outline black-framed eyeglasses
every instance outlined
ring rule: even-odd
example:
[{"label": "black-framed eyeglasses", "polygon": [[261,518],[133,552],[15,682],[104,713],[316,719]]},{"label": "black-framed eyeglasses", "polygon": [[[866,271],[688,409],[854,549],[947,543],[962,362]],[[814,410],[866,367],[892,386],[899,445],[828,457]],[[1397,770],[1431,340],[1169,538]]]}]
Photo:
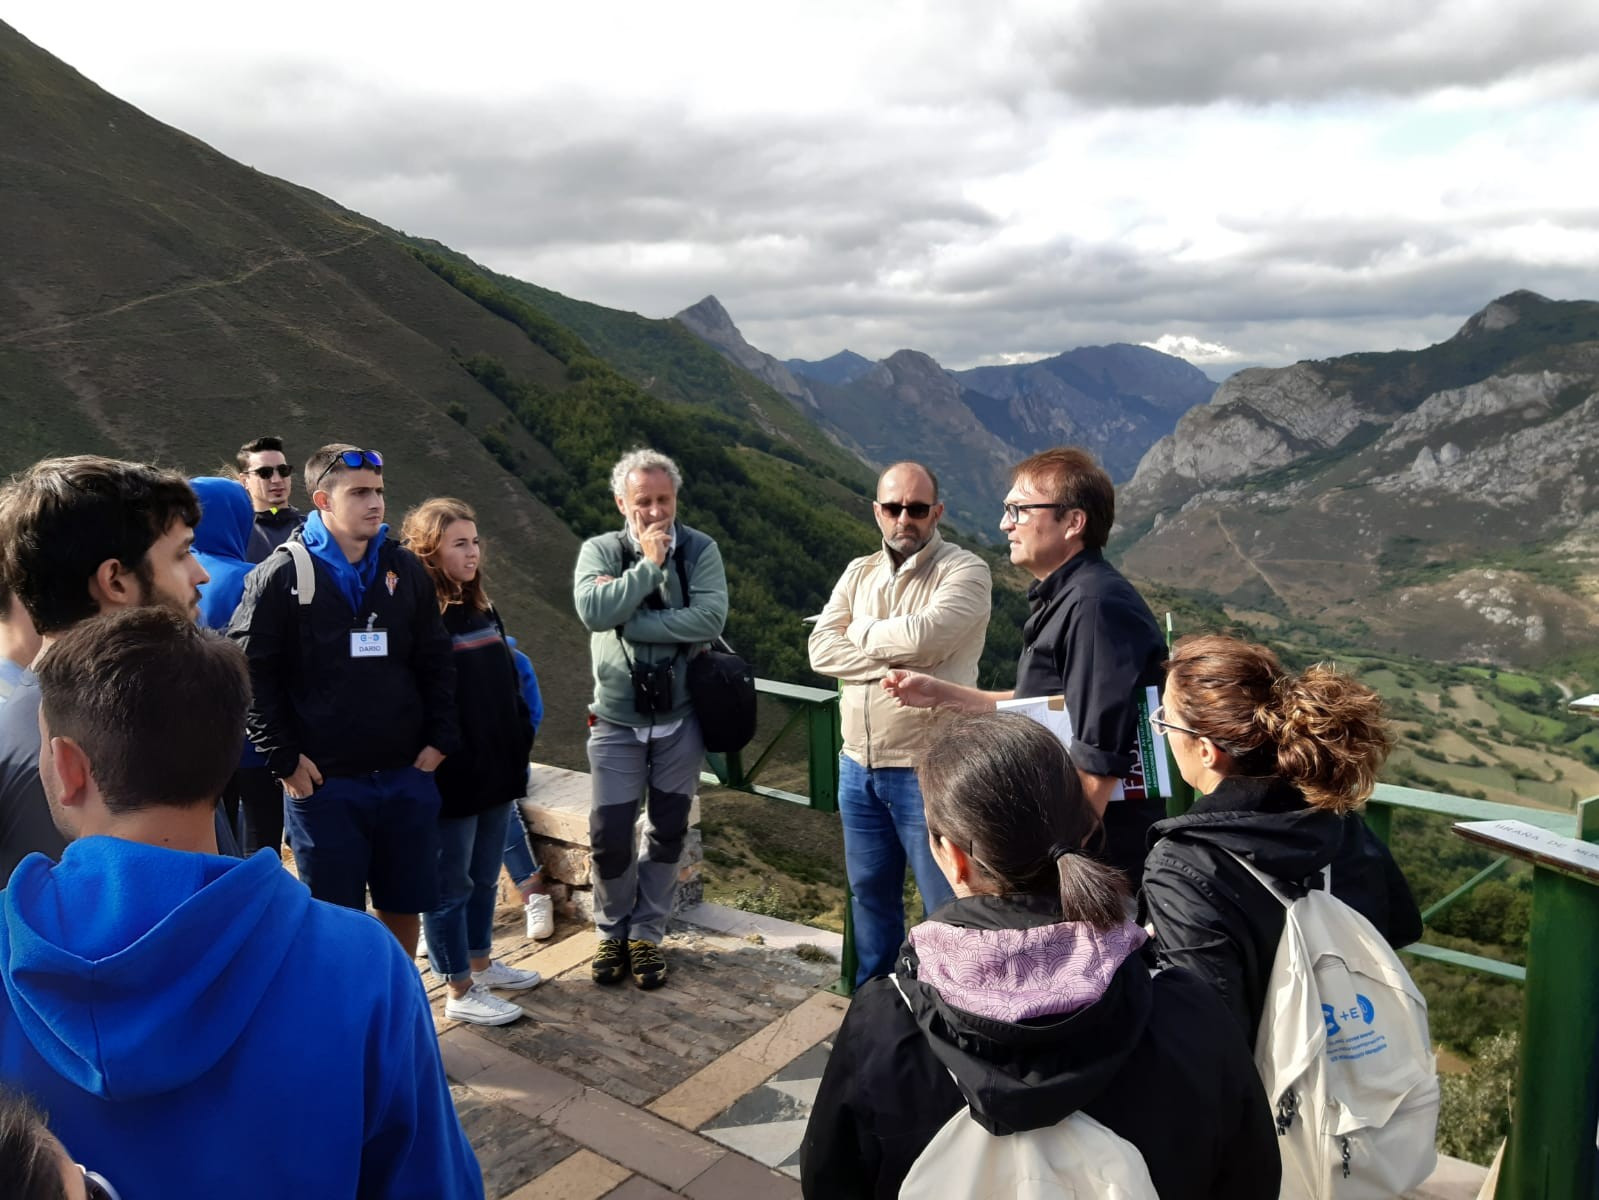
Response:
[{"label": "black-framed eyeglasses", "polygon": [[1160,704],[1154,711],[1149,714],[1149,722],[1158,734],[1164,735],[1170,729],[1196,737],[1206,737],[1194,729],[1172,723],[1164,718],[1164,704]]},{"label": "black-framed eyeglasses", "polygon": [[905,503],[876,501],[877,506],[885,513],[893,519],[897,519],[904,513],[914,520],[925,519],[931,512],[934,505],[925,502]]},{"label": "black-framed eyeglasses", "polygon": [[1014,524],[1020,524],[1023,520],[1022,513],[1033,510],[1046,509],[1053,509],[1059,511],[1068,511],[1072,506],[1058,503],[1036,503],[1020,504],[1007,502],[1003,505],[1004,517]]},{"label": "black-framed eyeglasses", "polygon": [[119,1193],[104,1177],[80,1164],[75,1164],[82,1175],[84,1183],[87,1200],[121,1200]]},{"label": "black-framed eyeglasses", "polygon": [[355,449],[341,452],[325,466],[314,482],[311,490],[315,491],[322,481],[335,466],[342,465],[350,470],[364,468],[381,471],[383,466],[383,459],[380,453],[365,449]]},{"label": "black-framed eyeglasses", "polygon": [[269,480],[275,475],[280,478],[289,478],[293,473],[295,469],[293,465],[285,463],[283,464],[262,466],[249,469],[246,473],[254,476],[262,480]]}]

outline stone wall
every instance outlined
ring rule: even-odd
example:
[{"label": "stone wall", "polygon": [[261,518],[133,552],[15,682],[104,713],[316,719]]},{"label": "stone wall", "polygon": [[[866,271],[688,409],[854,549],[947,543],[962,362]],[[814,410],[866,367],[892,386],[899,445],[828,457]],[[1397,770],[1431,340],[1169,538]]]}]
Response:
[{"label": "stone wall", "polygon": [[[591,855],[588,830],[591,795],[589,774],[535,763],[530,769],[528,794],[520,803],[537,861],[543,868],[557,912],[584,921],[592,919]],[[690,824],[679,869],[679,881],[673,911],[701,902],[703,895],[701,834],[699,828],[699,801],[696,795],[690,814]],[[646,831],[642,805],[638,831],[641,848]]]}]

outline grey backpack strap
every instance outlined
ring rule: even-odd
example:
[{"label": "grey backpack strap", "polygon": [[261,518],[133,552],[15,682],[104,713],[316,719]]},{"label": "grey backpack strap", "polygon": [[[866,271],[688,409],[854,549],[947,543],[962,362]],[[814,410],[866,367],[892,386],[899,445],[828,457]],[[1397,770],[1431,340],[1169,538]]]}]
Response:
[{"label": "grey backpack strap", "polygon": [[291,539],[281,544],[293,561],[295,570],[295,590],[299,605],[303,607],[312,605],[315,593],[315,572],[310,553],[303,542]]}]

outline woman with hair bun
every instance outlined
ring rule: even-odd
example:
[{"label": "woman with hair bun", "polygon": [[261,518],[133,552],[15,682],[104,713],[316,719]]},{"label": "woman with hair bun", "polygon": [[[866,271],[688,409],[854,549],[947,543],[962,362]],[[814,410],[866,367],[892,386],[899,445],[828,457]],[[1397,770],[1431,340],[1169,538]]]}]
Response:
[{"label": "woman with hair bun", "polygon": [[1387,849],[1370,831],[1359,814],[1391,745],[1379,695],[1331,666],[1319,663],[1299,675],[1285,671],[1271,649],[1227,637],[1198,635],[1178,642],[1168,663],[1163,705],[1149,719],[1167,739],[1181,775],[1200,795],[1188,813],[1153,826],[1142,894],[1161,964],[1188,968],[1214,985],[1253,1045],[1284,920],[1284,907],[1232,855],[1240,855],[1289,888],[1313,885],[1330,865],[1332,894],[1362,914],[1395,948],[1419,939],[1423,925],[1411,892]]},{"label": "woman with hair bun", "polygon": [[[1209,987],[1182,970],[1152,975],[1141,955],[1147,934],[1126,916],[1127,886],[1121,873],[1087,855],[1103,834],[1064,745],[1043,727],[1018,714],[989,712],[953,718],[918,766],[932,853],[957,897],[912,929],[891,977],[872,979],[855,995],[827,1061],[800,1153],[803,1195],[828,1198],[1016,1194],[973,1182],[982,1153],[956,1153],[950,1140],[975,1135],[1000,1158],[1022,1141],[1051,1148],[1062,1178],[1089,1183],[1095,1195],[1157,1195],[1163,1200],[1276,1200],[1281,1170],[1274,1126],[1248,1049]],[[1085,1128],[1101,1139],[1093,1154],[1074,1141]],[[985,1184],[1014,1182],[984,1174]]]}]

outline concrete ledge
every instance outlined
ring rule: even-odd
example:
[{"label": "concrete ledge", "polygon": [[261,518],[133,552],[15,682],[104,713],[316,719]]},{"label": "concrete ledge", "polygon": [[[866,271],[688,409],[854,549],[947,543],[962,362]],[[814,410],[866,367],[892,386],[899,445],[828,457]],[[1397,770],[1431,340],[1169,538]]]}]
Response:
[{"label": "concrete ledge", "polygon": [[685,907],[675,915],[674,920],[738,938],[749,938],[751,934],[758,934],[763,944],[774,948],[791,950],[802,944],[812,945],[837,957],[842,955],[843,941],[841,934],[772,917],[747,912],[715,903],[702,902]]}]

